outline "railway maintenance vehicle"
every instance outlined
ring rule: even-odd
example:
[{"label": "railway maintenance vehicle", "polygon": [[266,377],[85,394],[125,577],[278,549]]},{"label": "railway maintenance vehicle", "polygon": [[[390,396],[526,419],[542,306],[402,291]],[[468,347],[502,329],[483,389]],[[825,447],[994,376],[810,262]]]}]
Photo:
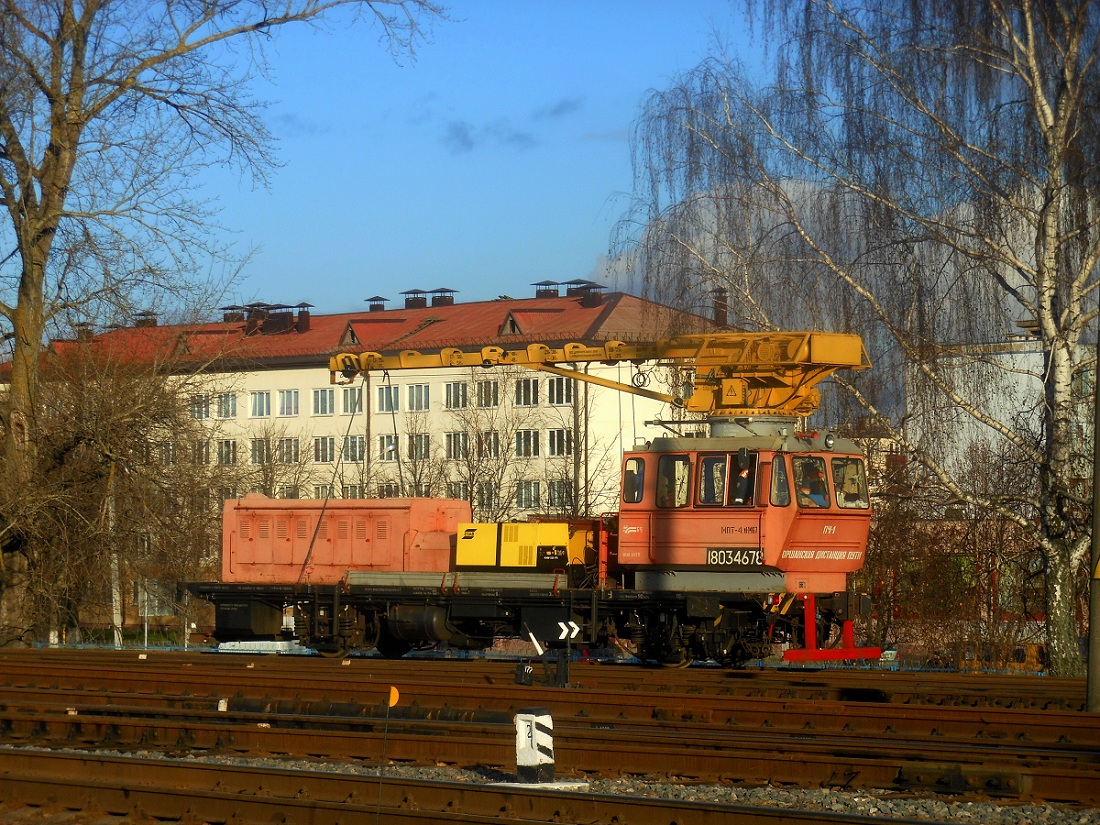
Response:
[{"label": "railway maintenance vehicle", "polygon": [[[519,349],[446,347],[437,352],[341,353],[330,360],[331,382],[349,383],[371,372],[407,369],[523,367],[654,398],[705,417],[707,431],[700,435],[661,434],[623,453],[618,511],[596,517],[492,523],[473,523],[469,501],[450,499],[277,500],[255,495],[225,501],[221,582],[190,583],[187,589],[215,605],[215,637],[220,643],[286,639],[330,656],[374,649],[388,658],[440,643],[466,650],[484,649],[503,636],[530,640],[539,649],[624,647],[642,660],[675,667],[705,660],[733,667],[781,651],[785,661],[879,658],[879,648],[856,645],[852,621],[869,610],[869,599],[848,589],[848,577],[864,565],[871,514],[865,458],[858,444],[827,430],[807,430],[802,423],[820,404],[818,384],[838,370],[871,366],[858,335],[810,331],[679,335],[648,343],[534,344]],[[574,368],[594,363],[667,365],[685,378],[683,393],[659,393],[637,377],[628,384]]]}]

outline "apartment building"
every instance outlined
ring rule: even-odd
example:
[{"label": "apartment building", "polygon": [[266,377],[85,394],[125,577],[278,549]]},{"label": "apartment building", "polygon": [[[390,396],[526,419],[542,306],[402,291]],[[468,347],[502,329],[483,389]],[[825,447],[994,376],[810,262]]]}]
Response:
[{"label": "apartment building", "polygon": [[[202,375],[188,381],[191,414],[209,437],[187,446],[193,461],[219,466],[222,498],[257,492],[276,497],[345,498],[434,495],[468,499],[481,519],[521,518],[538,513],[589,514],[615,509],[622,450],[658,431],[644,422],[673,419],[681,414],[661,402],[565,377],[516,368],[440,368],[371,373],[345,384],[330,384],[329,357],[341,352],[438,352],[445,347],[475,350],[491,344],[512,350],[534,343],[548,344],[652,341],[670,333],[712,330],[717,319],[684,314],[626,293],[605,294],[596,283],[577,281],[564,284],[538,283],[533,297],[459,303],[450,289],[402,291],[396,308],[383,296],[371,297],[362,313],[314,315],[309,305],[257,304],[225,307],[222,321],[181,326],[160,324],[147,314],[130,327],[108,331],[64,346],[107,345],[114,351],[160,358],[181,374]],[[667,391],[675,377],[655,364],[588,364],[575,368],[628,385],[648,383],[653,390]]]}]

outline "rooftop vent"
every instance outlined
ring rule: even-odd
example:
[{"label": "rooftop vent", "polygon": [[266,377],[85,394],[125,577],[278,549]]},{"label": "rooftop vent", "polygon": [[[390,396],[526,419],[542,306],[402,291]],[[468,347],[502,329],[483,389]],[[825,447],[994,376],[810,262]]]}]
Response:
[{"label": "rooftop vent", "polygon": [[535,298],[555,298],[559,297],[559,283],[554,281],[545,280],[532,284],[536,287]]},{"label": "rooftop vent", "polygon": [[427,308],[427,297],[425,291],[420,289],[411,289],[400,293],[405,296],[405,301],[404,305],[406,309]]},{"label": "rooftop vent", "polygon": [[134,324],[135,328],[149,328],[158,326],[158,316],[151,311],[142,311],[135,314],[134,319]]},{"label": "rooftop vent", "polygon": [[77,322],[73,324],[76,340],[83,342],[91,341],[94,335],[92,324],[88,322]]},{"label": "rooftop vent", "polygon": [[432,307],[447,306],[452,306],[455,302],[454,293],[457,291],[450,288],[439,288],[431,291],[432,298],[431,303]]},{"label": "rooftop vent", "polygon": [[385,310],[385,304],[389,299],[377,295],[367,299],[368,305],[368,310],[371,312],[380,312]]}]

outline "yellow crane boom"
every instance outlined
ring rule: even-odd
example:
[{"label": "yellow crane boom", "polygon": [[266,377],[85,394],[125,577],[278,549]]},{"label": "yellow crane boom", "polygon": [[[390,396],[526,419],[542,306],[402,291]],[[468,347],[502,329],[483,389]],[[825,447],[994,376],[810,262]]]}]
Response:
[{"label": "yellow crane boom", "polygon": [[[871,365],[859,335],[809,331],[750,333],[725,332],[673,336],[650,343],[632,344],[616,341],[594,344],[568,343],[558,347],[537,343],[518,350],[489,345],[478,349],[442,348],[439,352],[423,353],[409,349],[389,356],[376,352],[342,353],[330,358],[330,382],[347,384],[362,374],[378,371],[464,367],[516,366],[556,374],[669,403],[692,412],[723,416],[779,415],[804,416],[813,412],[821,401],[816,385],[840,368],[863,369]],[[684,370],[687,387],[683,395],[669,394],[568,368],[572,365],[595,363],[613,365],[626,362],[639,366],[650,361]]]}]

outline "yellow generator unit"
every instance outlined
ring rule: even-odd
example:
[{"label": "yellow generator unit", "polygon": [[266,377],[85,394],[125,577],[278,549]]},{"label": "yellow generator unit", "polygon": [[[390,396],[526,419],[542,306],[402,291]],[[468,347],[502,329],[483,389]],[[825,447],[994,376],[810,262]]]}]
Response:
[{"label": "yellow generator unit", "polygon": [[506,523],[466,523],[458,525],[455,561],[456,570],[474,570],[507,569],[534,572],[564,571],[568,563],[569,526],[565,523]]}]

